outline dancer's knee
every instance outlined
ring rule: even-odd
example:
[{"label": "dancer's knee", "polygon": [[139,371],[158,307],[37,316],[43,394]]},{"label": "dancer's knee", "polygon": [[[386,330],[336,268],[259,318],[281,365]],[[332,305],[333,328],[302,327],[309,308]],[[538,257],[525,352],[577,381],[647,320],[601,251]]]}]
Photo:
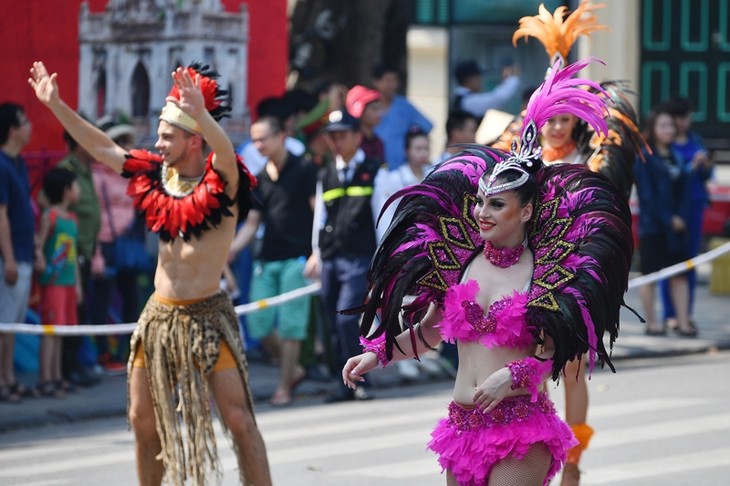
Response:
[{"label": "dancer's knee", "polygon": [[138,407],[131,406],[128,413],[128,419],[131,426],[135,433],[135,436],[141,439],[147,438],[157,440],[157,433],[154,413],[151,411],[145,412]]},{"label": "dancer's knee", "polygon": [[233,407],[222,413],[224,422],[231,433],[236,440],[246,441],[259,434],[259,432],[253,416],[250,411],[243,407]]}]

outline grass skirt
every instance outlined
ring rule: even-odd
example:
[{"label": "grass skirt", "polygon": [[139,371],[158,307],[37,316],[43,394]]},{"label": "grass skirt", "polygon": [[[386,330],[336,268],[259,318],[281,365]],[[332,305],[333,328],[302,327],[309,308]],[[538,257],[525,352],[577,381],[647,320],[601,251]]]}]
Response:
[{"label": "grass skirt", "polygon": [[[162,447],[160,455],[165,469],[165,479],[171,484],[184,485],[189,478],[194,486],[209,484],[210,471],[220,480],[221,473],[212,421],[212,397],[206,377],[211,372],[219,356],[221,339],[225,340],[233,355],[246,392],[251,411],[253,406],[249,385],[246,362],[238,327],[238,320],[228,295],[220,293],[201,301],[184,305],[176,305],[161,302],[152,296],[147,303],[131,338],[130,373],[138,342],[142,343],[154,409],[156,424]],[[242,475],[241,482],[246,484]]]},{"label": "grass skirt", "polygon": [[528,395],[506,398],[488,414],[476,408],[467,408],[455,402],[449,403],[449,416],[441,420],[433,432],[428,447],[439,455],[439,464],[453,475],[460,486],[485,485],[492,467],[501,460],[509,456],[521,459],[533,443],[544,443],[552,456],[552,461],[544,485],[548,484],[551,478],[559,471],[566,459],[566,451],[577,443],[570,429],[557,415],[552,403],[545,393],[540,393],[536,402],[531,402]]}]

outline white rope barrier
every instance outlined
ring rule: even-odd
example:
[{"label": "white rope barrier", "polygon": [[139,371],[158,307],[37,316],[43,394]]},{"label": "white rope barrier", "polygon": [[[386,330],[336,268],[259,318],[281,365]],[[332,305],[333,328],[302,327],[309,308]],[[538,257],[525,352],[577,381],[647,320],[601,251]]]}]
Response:
[{"label": "white rope barrier", "polygon": [[727,242],[714,249],[684,262],[679,263],[650,274],[631,279],[628,284],[628,289],[631,289],[668,278],[694,268],[698,265],[713,260],[730,251],[730,242]]},{"label": "white rope barrier", "polygon": [[[53,335],[63,336],[78,335],[100,335],[131,334],[136,326],[136,323],[111,324],[103,325],[42,325],[18,323],[0,323],[0,332],[20,334]],[[279,305],[292,300],[320,292],[321,285],[317,282],[270,298],[236,306],[235,311],[239,316]]]},{"label": "white rope barrier", "polygon": [[[112,324],[104,325],[82,325],[64,326],[15,323],[0,323],[0,332],[4,333],[57,335],[61,336],[76,335],[98,335],[131,334],[137,323]],[[697,265],[711,261],[726,253],[730,252],[730,241],[716,248],[694,258],[663,269],[657,272],[632,279],[627,283],[629,290],[676,275],[696,267]],[[236,314],[240,316],[268,308],[277,306],[292,300],[319,293],[321,286],[319,282],[272,297],[241,305],[235,307]]]},{"label": "white rope barrier", "polygon": [[79,335],[102,335],[131,334],[137,323],[106,324],[104,325],[56,325],[13,323],[8,324],[4,323],[0,323],[0,333],[66,336]]},{"label": "white rope barrier", "polygon": [[237,315],[244,315],[258,310],[262,310],[269,307],[273,307],[292,300],[309,295],[319,293],[322,285],[318,282],[269,298],[249,303],[236,306],[235,309]]}]

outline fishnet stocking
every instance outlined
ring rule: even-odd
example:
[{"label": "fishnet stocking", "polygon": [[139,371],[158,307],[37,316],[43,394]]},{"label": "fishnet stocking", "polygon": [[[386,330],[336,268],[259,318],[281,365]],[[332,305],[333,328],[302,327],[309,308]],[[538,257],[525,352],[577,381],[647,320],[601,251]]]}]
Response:
[{"label": "fishnet stocking", "polygon": [[449,472],[447,472],[447,486],[459,486],[459,485],[454,476]]},{"label": "fishnet stocking", "polygon": [[510,456],[500,461],[492,468],[488,484],[490,486],[542,486],[552,460],[552,456],[546,446],[542,443],[538,443],[532,445],[523,459],[517,459]]},{"label": "fishnet stocking", "polygon": [[[542,486],[546,475],[552,462],[552,456],[546,446],[542,442],[531,446],[525,456],[521,459],[517,459],[513,457],[507,457],[496,463],[492,469],[489,476],[488,481],[484,486]],[[447,486],[460,486],[453,475],[447,471]]]}]

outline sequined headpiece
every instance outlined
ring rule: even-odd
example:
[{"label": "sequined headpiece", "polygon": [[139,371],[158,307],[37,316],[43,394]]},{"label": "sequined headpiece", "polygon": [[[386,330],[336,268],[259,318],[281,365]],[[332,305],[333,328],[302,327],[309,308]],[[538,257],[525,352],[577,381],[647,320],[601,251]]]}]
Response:
[{"label": "sequined headpiece", "polygon": [[[483,177],[479,180],[479,188],[487,196],[518,188],[524,184],[542,165],[540,145],[538,139],[540,129],[551,118],[558,115],[569,113],[586,121],[595,131],[604,135],[609,131],[605,119],[608,114],[606,103],[608,96],[602,97],[598,94],[608,94],[596,83],[587,79],[572,76],[596,59],[589,58],[561,69],[562,62],[558,60],[553,66],[545,81],[531,96],[526,109],[523,127],[518,148],[517,140],[513,141],[509,158],[497,163],[487,179]],[[511,171],[521,174],[516,180],[496,184],[497,178]],[[597,94],[582,88],[586,86],[596,90]]]},{"label": "sequined headpiece", "polygon": [[[206,109],[214,119],[219,120],[224,117],[230,116],[230,107],[222,104],[228,93],[226,90],[222,90],[216,80],[220,75],[208,65],[195,61],[186,68],[192,77],[200,74],[201,89],[205,102]],[[159,119],[167,122],[184,130],[194,134],[201,135],[201,130],[199,124],[191,117],[179,108],[174,102],[168,101],[162,110]],[[177,86],[173,86],[168,95],[179,100],[180,96]]]},{"label": "sequined headpiece", "polygon": [[[531,120],[523,131],[521,138],[522,142],[518,150],[517,143],[517,139],[512,141],[511,156],[505,160],[496,164],[494,169],[487,180],[483,177],[479,180],[478,187],[487,196],[518,188],[524,184],[529,178],[531,173],[533,173],[542,165],[541,156],[541,148],[538,142],[538,131],[535,123]],[[495,185],[497,178],[509,171],[513,171],[521,174],[515,181],[509,181]]]}]

